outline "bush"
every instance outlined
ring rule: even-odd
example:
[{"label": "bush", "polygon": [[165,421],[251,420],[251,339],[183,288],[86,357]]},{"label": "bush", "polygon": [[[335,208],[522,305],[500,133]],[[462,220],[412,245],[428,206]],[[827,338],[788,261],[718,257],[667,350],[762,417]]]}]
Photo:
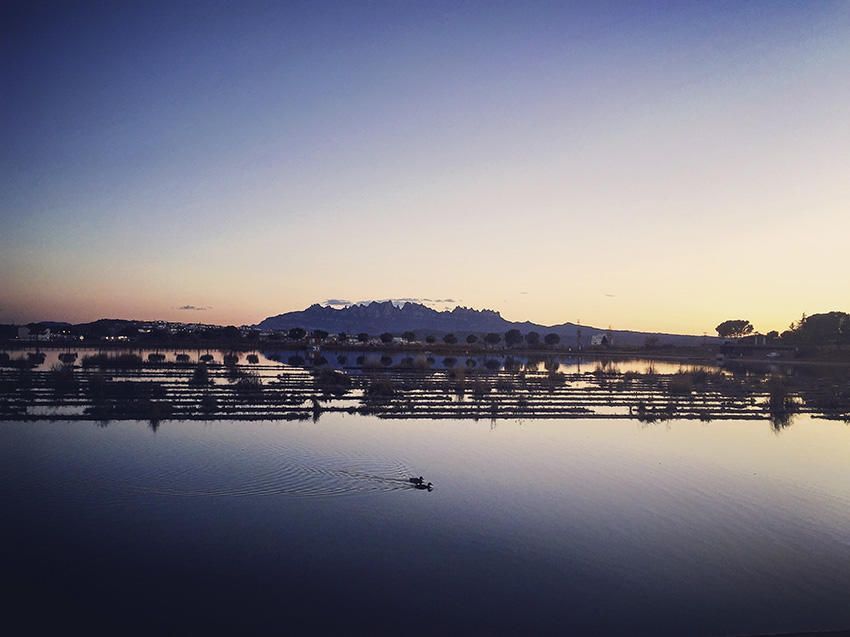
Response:
[{"label": "bush", "polygon": [[344,395],[350,388],[352,384],[351,378],[346,374],[337,370],[327,369],[323,369],[313,372],[314,379],[318,388],[325,393],[337,396]]},{"label": "bush", "polygon": [[668,391],[673,395],[678,395],[680,396],[689,395],[693,392],[694,384],[691,375],[680,372],[675,374],[671,375],[668,385]]},{"label": "bush", "polygon": [[367,398],[376,399],[380,399],[392,397],[396,394],[396,389],[390,380],[386,379],[373,379],[366,388],[364,393]]}]

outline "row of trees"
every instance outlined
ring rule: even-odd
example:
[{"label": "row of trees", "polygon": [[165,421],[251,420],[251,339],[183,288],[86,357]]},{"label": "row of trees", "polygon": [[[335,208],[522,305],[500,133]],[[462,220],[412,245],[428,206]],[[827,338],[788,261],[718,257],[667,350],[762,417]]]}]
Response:
[{"label": "row of trees", "polygon": [[[507,347],[515,347],[524,343],[530,346],[539,346],[541,342],[550,347],[558,345],[561,340],[559,335],[555,333],[549,333],[543,336],[537,332],[532,331],[524,335],[517,329],[512,329],[502,334],[493,331],[480,337],[475,334],[470,334],[465,337],[465,342],[471,346],[481,342],[491,346],[499,345],[502,341]],[[303,340],[308,337],[308,333],[304,328],[293,328],[287,331],[288,338],[295,340]],[[309,332],[310,337],[320,342],[324,341],[331,335],[326,331],[317,329]],[[452,332],[441,337],[442,342],[448,345],[453,345],[459,343],[459,338]],[[401,334],[401,338],[408,343],[412,343],[418,339],[413,331],[406,331]],[[389,344],[394,340],[395,336],[389,332],[383,332],[379,337],[382,343]],[[355,338],[358,342],[365,343],[370,340],[370,335],[366,333],[358,333]],[[337,336],[337,341],[347,341],[350,337],[346,332],[340,332]],[[425,343],[432,344],[437,342],[437,336],[429,335],[425,337]]]},{"label": "row of trees", "polygon": [[[784,343],[793,345],[817,347],[834,346],[839,348],[850,344],[850,314],[843,312],[833,311],[809,316],[803,315],[799,321],[792,322],[787,330],[780,333],[774,330],[763,335],[769,340],[780,340]],[[738,338],[752,335],[755,331],[753,326],[749,320],[741,319],[735,319],[722,322],[716,328],[718,335],[725,338]]]}]

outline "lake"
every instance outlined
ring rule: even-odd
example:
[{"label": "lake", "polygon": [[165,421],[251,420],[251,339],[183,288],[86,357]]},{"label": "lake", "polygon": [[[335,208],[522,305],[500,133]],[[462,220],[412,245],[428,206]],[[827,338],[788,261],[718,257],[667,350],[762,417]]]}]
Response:
[{"label": "lake", "polygon": [[[2,570],[12,591],[4,596],[5,622],[37,633],[54,626],[92,631],[386,633],[738,635],[850,628],[850,425],[801,414],[782,430],[763,420],[671,420],[652,424],[625,419],[467,420],[405,420],[327,412],[317,421],[165,421],[155,428],[142,421],[0,421],[0,489],[3,511]],[[406,478],[421,475],[436,485],[431,492],[414,489]]]}]

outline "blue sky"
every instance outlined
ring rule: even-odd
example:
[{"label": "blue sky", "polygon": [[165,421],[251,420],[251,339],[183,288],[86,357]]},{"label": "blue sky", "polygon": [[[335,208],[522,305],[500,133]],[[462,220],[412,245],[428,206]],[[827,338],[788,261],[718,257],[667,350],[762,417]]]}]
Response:
[{"label": "blue sky", "polygon": [[850,199],[850,5],[841,2],[501,3],[346,2],[342,3],[147,3],[3,5],[0,183],[1,246],[0,321],[118,316],[244,323],[328,298],[451,298],[470,306],[498,308],[509,318],[549,323],[573,320],[625,328],[703,332],[729,316],[747,316],[763,330],[783,327],[801,313],[848,308],[850,271],[841,255]]}]

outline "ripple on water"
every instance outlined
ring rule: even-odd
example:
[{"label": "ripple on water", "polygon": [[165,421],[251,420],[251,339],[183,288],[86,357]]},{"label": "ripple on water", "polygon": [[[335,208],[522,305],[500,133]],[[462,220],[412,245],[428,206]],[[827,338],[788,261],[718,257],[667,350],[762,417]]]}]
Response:
[{"label": "ripple on water", "polygon": [[265,462],[262,468],[236,465],[224,458],[212,458],[206,463],[180,467],[173,471],[163,471],[154,476],[149,474],[144,480],[127,480],[125,484],[129,490],[145,494],[186,497],[252,497],[263,496],[332,497],[394,491],[413,488],[408,479],[412,474],[402,462],[357,458],[312,457],[307,459],[280,458],[270,466]]}]

